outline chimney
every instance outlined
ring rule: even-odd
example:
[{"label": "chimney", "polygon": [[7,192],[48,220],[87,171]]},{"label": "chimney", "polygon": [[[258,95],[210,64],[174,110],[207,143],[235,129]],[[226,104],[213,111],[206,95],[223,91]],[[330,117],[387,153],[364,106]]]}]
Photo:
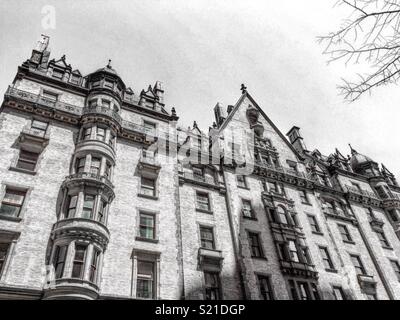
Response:
[{"label": "chimney", "polygon": [[216,123],[219,128],[223,122],[226,118],[226,114],[222,105],[218,102],[214,108],[214,111]]},{"label": "chimney", "polygon": [[155,85],[154,86],[154,92],[158,98],[161,105],[164,105],[164,94],[163,83],[160,81],[156,81]]},{"label": "chimney", "polygon": [[300,128],[294,125],[286,135],[288,136],[290,142],[296,150],[297,151],[301,154],[305,152],[307,149],[305,145],[302,137],[300,134]]},{"label": "chimney", "polygon": [[50,55],[50,49],[48,48],[49,40],[49,36],[44,35],[42,34],[35,47],[32,51],[32,56],[31,54],[30,62],[37,66],[42,65],[40,66],[47,65],[48,59]]}]

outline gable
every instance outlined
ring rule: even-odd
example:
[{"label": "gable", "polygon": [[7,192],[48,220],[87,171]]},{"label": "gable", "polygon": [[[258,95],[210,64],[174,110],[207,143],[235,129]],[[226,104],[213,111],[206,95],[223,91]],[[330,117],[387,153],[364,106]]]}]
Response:
[{"label": "gable", "polygon": [[287,167],[286,160],[299,162],[304,159],[294,148],[281,132],[247,92],[244,92],[224,122],[219,129],[220,134],[221,133],[226,130],[230,130],[237,131],[239,127],[246,129],[250,129],[250,124],[246,113],[249,106],[250,105],[256,108],[259,112],[258,121],[263,125],[264,129],[263,137],[269,139],[280,155],[281,165]]}]

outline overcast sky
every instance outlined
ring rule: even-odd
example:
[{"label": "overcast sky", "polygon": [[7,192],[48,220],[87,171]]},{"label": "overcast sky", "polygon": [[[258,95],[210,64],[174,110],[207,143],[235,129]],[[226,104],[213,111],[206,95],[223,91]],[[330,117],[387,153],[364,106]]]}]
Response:
[{"label": "overcast sky", "polygon": [[[30,56],[31,50],[42,33],[49,35],[53,59],[66,54],[67,62],[85,74],[107,64],[108,59],[112,59],[112,64],[128,86],[137,92],[158,80],[164,82],[166,108],[175,107],[182,125],[191,125],[195,119],[204,131],[213,123],[213,108],[218,101],[225,105],[236,103],[240,95],[240,84],[245,83],[250,93],[284,134],[294,125],[299,126],[308,149],[318,148],[323,153],[329,155],[337,147],[345,154],[349,153],[348,142],[361,153],[367,154],[378,162],[382,162],[396,174],[400,175],[400,145],[398,137],[398,124],[400,120],[400,89],[393,85],[380,88],[353,104],[345,103],[336,88],[341,78],[355,70],[340,63],[326,65],[327,57],[321,54],[323,48],[316,42],[316,37],[336,29],[345,16],[343,10],[332,7],[337,0],[283,0],[277,1],[207,0],[85,1],[60,1],[0,0],[0,69],[0,92],[3,93],[14,77],[18,66]],[[41,22],[44,15],[40,12],[45,4],[54,6],[56,14],[56,29],[44,29]]]}]

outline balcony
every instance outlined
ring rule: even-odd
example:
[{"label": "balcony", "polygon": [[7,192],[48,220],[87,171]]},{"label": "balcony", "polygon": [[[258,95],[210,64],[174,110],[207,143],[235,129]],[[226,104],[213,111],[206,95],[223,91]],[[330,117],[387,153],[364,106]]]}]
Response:
[{"label": "balcony", "polygon": [[344,186],[345,191],[347,195],[350,200],[354,201],[368,205],[381,206],[381,201],[377,195],[373,192],[365,190],[360,189],[356,187],[350,186]]},{"label": "balcony", "polygon": [[369,220],[371,227],[373,230],[381,232],[383,229],[384,221],[381,219],[374,216],[375,217],[369,217]]},{"label": "balcony", "polygon": [[33,128],[29,126],[25,126],[22,130],[19,137],[19,143],[22,144],[26,144],[35,149],[35,151],[40,152],[48,145],[50,139],[49,134],[44,131]]},{"label": "balcony", "polygon": [[54,282],[49,283],[44,290],[44,294],[43,299],[46,300],[94,300],[98,298],[99,293],[99,289],[97,285],[88,281],[80,279],[68,278],[64,278],[60,279],[56,279]]},{"label": "balcony", "polygon": [[37,105],[48,108],[72,114],[76,116],[80,116],[82,108],[78,106],[46,98],[37,94],[17,89],[9,86],[5,94],[5,99],[13,98],[19,101],[25,102],[32,106]]},{"label": "balcony", "polygon": [[82,140],[78,142],[76,146],[75,153],[89,153],[94,152],[103,153],[107,155],[107,156],[115,161],[116,157],[116,154],[114,148],[110,145],[108,144],[104,141],[94,139],[91,139],[87,140]]},{"label": "balcony", "polygon": [[105,187],[103,192],[106,192],[112,198],[114,198],[114,193],[113,189],[114,187],[110,180],[105,176],[88,172],[79,172],[81,173],[77,173],[67,176],[65,179],[63,183],[65,185],[82,184],[82,183],[93,186],[103,186]]},{"label": "balcony", "polygon": [[107,245],[110,237],[110,233],[107,227],[103,223],[96,221],[92,219],[80,218],[68,218],[56,222],[53,227],[52,234],[53,239],[60,238],[81,238],[90,239],[100,245],[104,249]]},{"label": "balcony", "polygon": [[301,262],[289,261],[284,260],[280,259],[280,262],[282,273],[292,276],[297,277],[313,278],[316,279],[318,278],[318,273],[316,270],[314,265],[309,264]]},{"label": "balcony", "polygon": [[374,276],[370,275],[368,275],[358,274],[357,276],[360,287],[364,294],[372,295],[376,294],[376,287],[377,283],[374,279]]},{"label": "balcony", "polygon": [[198,259],[200,268],[214,271],[219,272],[221,269],[223,259],[224,259],[222,255],[222,251],[213,249],[205,248],[199,248],[198,255]]},{"label": "balcony", "polygon": [[120,126],[122,125],[122,119],[120,115],[115,111],[107,107],[101,106],[95,106],[91,107],[87,107],[83,108],[83,116],[90,115],[97,115],[106,117],[113,120],[114,121]]}]

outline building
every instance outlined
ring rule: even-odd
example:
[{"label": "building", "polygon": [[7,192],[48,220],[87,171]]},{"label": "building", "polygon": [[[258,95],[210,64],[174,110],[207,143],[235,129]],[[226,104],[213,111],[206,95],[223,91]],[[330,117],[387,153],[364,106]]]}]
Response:
[{"label": "building", "polygon": [[257,104],[244,85],[237,104],[224,108],[218,103],[214,109],[215,122],[208,133],[201,132],[196,123],[189,129],[179,128],[176,110],[166,111],[161,81],[137,93],[126,85],[110,64],[85,76],[68,64],[65,55],[58,60],[50,59],[49,38],[43,35],[31,57],[20,66],[13,82],[6,91],[0,114],[0,297],[6,299],[361,299],[400,299],[400,187],[389,170],[353,149],[351,157],[345,157],[337,150],[329,156],[307,149],[298,127],[293,127],[285,137]]}]

